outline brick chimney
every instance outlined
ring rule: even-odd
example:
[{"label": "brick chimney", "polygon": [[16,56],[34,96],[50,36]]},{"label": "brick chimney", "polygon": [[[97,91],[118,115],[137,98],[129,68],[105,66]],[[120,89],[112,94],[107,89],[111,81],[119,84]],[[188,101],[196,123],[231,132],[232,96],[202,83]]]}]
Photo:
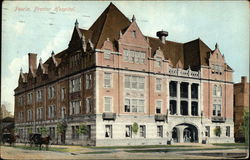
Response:
[{"label": "brick chimney", "polygon": [[247,77],[246,76],[242,76],[241,79],[241,83],[247,83]]},{"label": "brick chimney", "polygon": [[36,69],[37,65],[37,54],[31,53],[28,54],[29,68],[32,72],[33,71]]}]

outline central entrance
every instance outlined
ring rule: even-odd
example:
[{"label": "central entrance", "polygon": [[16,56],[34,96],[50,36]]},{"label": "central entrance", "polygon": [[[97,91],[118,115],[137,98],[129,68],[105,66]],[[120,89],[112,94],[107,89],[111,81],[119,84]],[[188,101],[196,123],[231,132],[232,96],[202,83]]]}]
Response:
[{"label": "central entrance", "polygon": [[178,124],[180,125],[176,125],[172,130],[172,138],[173,142],[178,143],[198,143],[198,132],[197,128],[193,125],[189,124]]}]

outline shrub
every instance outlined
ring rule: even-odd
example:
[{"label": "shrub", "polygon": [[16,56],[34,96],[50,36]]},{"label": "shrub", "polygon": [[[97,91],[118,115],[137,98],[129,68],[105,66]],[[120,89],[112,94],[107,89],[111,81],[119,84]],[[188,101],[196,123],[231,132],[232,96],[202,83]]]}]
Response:
[{"label": "shrub", "polygon": [[221,134],[221,128],[217,126],[214,130],[214,134],[217,136],[220,136]]},{"label": "shrub", "polygon": [[132,129],[133,133],[137,134],[138,130],[138,125],[135,121],[132,126]]}]

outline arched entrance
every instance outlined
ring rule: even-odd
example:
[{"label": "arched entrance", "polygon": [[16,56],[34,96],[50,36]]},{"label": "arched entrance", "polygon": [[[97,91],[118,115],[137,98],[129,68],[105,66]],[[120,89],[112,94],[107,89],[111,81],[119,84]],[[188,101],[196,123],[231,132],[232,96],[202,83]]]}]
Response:
[{"label": "arched entrance", "polygon": [[182,143],[197,143],[198,141],[198,130],[194,125],[188,124],[178,124],[180,125],[176,125],[172,130],[172,138],[175,143],[177,142]]}]

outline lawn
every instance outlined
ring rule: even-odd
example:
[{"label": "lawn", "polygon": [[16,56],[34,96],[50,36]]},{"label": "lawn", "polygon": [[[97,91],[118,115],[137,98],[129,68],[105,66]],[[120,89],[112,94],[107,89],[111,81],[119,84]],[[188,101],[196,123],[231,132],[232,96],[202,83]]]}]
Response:
[{"label": "lawn", "polygon": [[179,148],[186,147],[199,147],[201,146],[185,145],[145,145],[141,146],[102,146],[98,147],[92,146],[81,146],[85,148],[98,149],[134,149],[149,148],[171,148],[169,147],[174,148],[172,147],[176,148],[174,147],[178,148],[181,147]]},{"label": "lawn", "polygon": [[198,148],[194,149],[195,148],[186,149],[182,148],[184,149],[179,148],[181,149],[154,149],[138,150],[128,150],[124,152],[135,153],[143,153],[162,152],[166,153],[167,152],[173,152],[188,151],[199,151],[214,150],[221,150],[232,149],[230,148],[204,148],[196,149]]},{"label": "lawn", "polygon": [[[33,147],[29,146],[16,146],[18,145],[14,146],[10,146],[6,145],[6,147],[11,147],[23,149],[30,150],[39,150],[39,147],[37,147],[31,146]],[[53,147],[49,147],[47,151],[51,151],[62,152],[69,152],[67,148],[63,148],[55,147],[51,148]],[[41,151],[45,151],[47,149],[44,147],[42,147]]]},{"label": "lawn", "polygon": [[212,145],[219,146],[249,146],[245,143],[215,143]]}]

